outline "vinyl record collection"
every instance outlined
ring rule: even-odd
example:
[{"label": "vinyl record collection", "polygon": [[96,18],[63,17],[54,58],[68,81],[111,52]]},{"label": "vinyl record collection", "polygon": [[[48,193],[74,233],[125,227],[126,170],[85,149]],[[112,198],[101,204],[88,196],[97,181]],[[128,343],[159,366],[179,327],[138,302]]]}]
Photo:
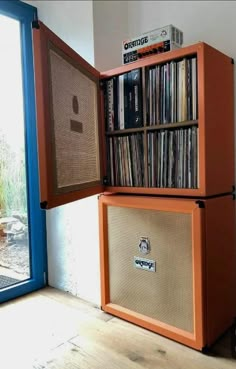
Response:
[{"label": "vinyl record collection", "polygon": [[107,154],[108,162],[107,169],[109,185],[116,186],[190,188],[198,188],[198,130],[197,73],[197,57],[192,57],[157,65],[136,69],[124,74],[116,76],[105,81],[104,86],[104,96],[107,143]]},{"label": "vinyl record collection", "polygon": [[187,188],[196,188],[197,186],[198,171],[197,158],[197,146],[198,128],[194,126],[188,128],[184,128],[173,130],[161,130],[148,133],[148,187]]},{"label": "vinyl record collection", "polygon": [[145,68],[144,81],[146,100],[146,113],[147,125],[153,125],[180,122],[190,120],[197,120],[197,67],[196,58],[185,59],[185,58],[177,62],[172,61],[163,65],[158,65],[153,68]]},{"label": "vinyl record collection", "polygon": [[119,136],[109,137],[107,141],[108,151],[108,170],[109,176],[108,176],[110,185],[115,186],[129,186],[140,187],[144,186],[144,165],[143,134],[137,133],[138,134],[125,135]]}]

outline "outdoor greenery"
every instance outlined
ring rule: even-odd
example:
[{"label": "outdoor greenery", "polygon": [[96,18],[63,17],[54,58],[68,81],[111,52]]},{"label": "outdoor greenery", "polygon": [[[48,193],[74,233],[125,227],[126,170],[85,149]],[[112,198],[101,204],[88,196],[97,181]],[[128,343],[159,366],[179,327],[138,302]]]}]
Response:
[{"label": "outdoor greenery", "polygon": [[11,216],[13,211],[23,214],[27,212],[26,186],[25,175],[25,161],[24,152],[23,148],[19,151],[14,150],[6,141],[4,135],[0,130],[0,206],[1,216]]}]

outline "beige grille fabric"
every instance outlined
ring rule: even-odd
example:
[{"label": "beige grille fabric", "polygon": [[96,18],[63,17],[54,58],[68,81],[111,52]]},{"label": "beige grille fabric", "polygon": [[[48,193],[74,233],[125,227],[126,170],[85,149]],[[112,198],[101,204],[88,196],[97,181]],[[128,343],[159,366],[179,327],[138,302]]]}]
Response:
[{"label": "beige grille fabric", "polygon": [[[176,327],[193,333],[193,308],[192,267],[191,214],[186,214],[151,210],[114,207],[108,206],[108,238],[109,262],[110,302]],[[134,268],[134,256],[156,261],[156,273]],[[151,245],[151,252],[145,256],[140,252],[138,246],[140,237],[148,237]]]},{"label": "beige grille fabric", "polygon": [[[62,189],[69,186],[73,186],[99,180],[100,176],[98,151],[97,112],[97,90],[96,83],[89,78],[54,51],[50,50],[51,85],[52,97],[52,112],[54,128],[55,163],[56,169],[57,189]],[[78,105],[76,110],[74,109],[75,101],[77,101]],[[75,128],[78,123],[78,129]]]}]

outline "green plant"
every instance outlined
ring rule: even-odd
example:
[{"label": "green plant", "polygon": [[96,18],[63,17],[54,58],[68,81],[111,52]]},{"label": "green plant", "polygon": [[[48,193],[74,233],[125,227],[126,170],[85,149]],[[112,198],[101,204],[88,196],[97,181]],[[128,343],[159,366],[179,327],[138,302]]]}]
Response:
[{"label": "green plant", "polygon": [[0,203],[1,215],[10,216],[13,211],[18,211],[22,213],[27,213],[26,183],[25,164],[24,149],[17,150],[13,150],[7,142],[5,138],[3,133],[0,132]]}]

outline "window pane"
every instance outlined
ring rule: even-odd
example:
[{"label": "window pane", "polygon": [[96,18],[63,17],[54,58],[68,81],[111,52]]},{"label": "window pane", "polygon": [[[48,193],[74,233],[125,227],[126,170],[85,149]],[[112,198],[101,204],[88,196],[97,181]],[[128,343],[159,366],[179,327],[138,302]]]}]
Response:
[{"label": "window pane", "polygon": [[20,36],[20,26],[19,22],[8,17],[0,15],[0,47],[1,51],[0,66],[0,289],[30,277],[28,224],[25,155],[24,124],[24,119],[22,85],[21,47]]}]

